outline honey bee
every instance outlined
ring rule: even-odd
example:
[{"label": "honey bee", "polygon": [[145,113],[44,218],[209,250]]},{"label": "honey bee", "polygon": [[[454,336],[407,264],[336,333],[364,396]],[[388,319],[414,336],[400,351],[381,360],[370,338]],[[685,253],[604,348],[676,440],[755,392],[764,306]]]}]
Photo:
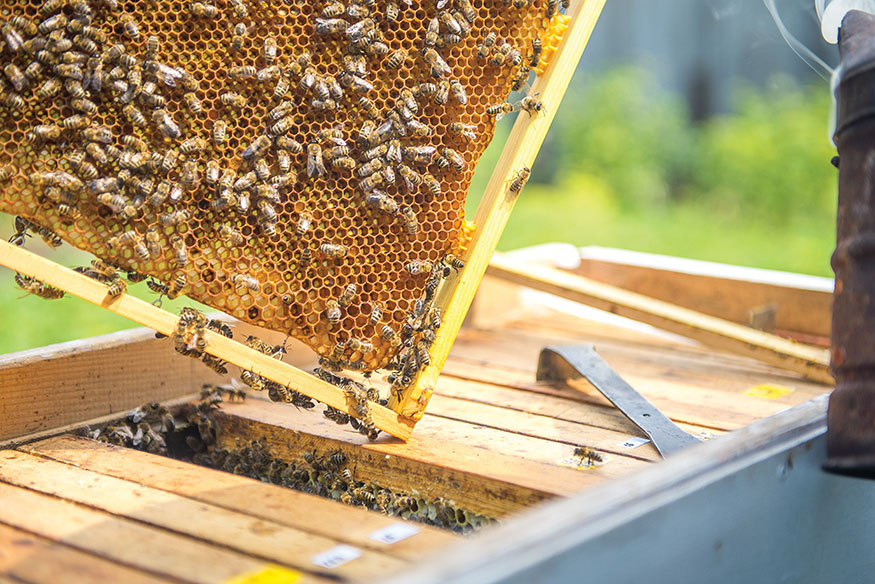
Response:
[{"label": "honey bee", "polygon": [[347,256],[349,251],[346,246],[339,244],[323,243],[318,247],[319,254],[324,257],[330,259],[339,259]]},{"label": "honey bee", "polygon": [[61,136],[61,128],[56,125],[39,125],[34,127],[31,133],[34,140],[47,141],[52,141],[59,140]]},{"label": "honey bee", "polygon": [[412,275],[417,275],[422,274],[429,273],[433,270],[433,266],[432,262],[425,260],[413,260],[405,265],[404,269]]},{"label": "honey bee", "polygon": [[5,183],[11,180],[11,178],[18,172],[15,166],[11,164],[6,164],[1,166],[0,167],[0,183]]},{"label": "honey bee", "polygon": [[467,105],[468,101],[467,94],[463,85],[459,80],[453,79],[450,83],[450,89],[458,103],[462,105]]},{"label": "honey bee", "polygon": [[465,265],[464,261],[452,254],[448,254],[443,258],[442,263],[448,266],[452,269],[457,271],[463,269]]},{"label": "honey bee", "polygon": [[336,326],[339,322],[341,318],[341,312],[340,307],[337,301],[330,298],[326,303],[325,313],[328,320],[330,324]]},{"label": "honey bee", "polygon": [[251,276],[235,273],[231,275],[230,280],[236,289],[241,288],[245,288],[256,293],[259,289],[260,285],[257,279]]},{"label": "honey bee", "polygon": [[374,348],[372,344],[368,342],[355,338],[350,338],[347,344],[349,349],[353,352],[359,351],[364,354],[373,352]]},{"label": "honey bee", "polygon": [[58,203],[55,208],[58,214],[62,217],[65,222],[70,222],[80,217],[81,216],[81,212],[78,207],[73,206],[69,204],[63,203]]},{"label": "honey bee", "polygon": [[476,140],[476,126],[467,124],[464,124],[460,122],[452,122],[449,126],[449,130],[454,133],[458,134],[470,141]]},{"label": "honey bee", "polygon": [[279,100],[284,98],[288,93],[291,87],[289,79],[285,76],[281,76],[278,81],[273,93],[273,98]]},{"label": "honey bee", "polygon": [[63,297],[65,293],[61,290],[53,287],[33,278],[16,273],[14,278],[17,285],[27,292],[45,299],[59,299]]},{"label": "honey bee", "polygon": [[166,294],[169,299],[174,299],[181,294],[187,283],[187,278],[185,272],[179,272],[166,288]]},{"label": "honey bee", "polygon": [[65,14],[61,13],[47,18],[38,24],[38,32],[44,35],[48,35],[55,30],[62,29],[68,25],[68,19]]},{"label": "honey bee", "polygon": [[303,268],[307,267],[311,263],[312,259],[312,251],[306,247],[301,253],[300,259],[298,263],[298,267]]},{"label": "honey bee", "polygon": [[221,224],[218,229],[218,233],[221,238],[229,242],[233,245],[239,247],[245,245],[245,239],[240,231],[226,224]]},{"label": "honey bee", "polygon": [[194,92],[189,92],[182,95],[189,109],[193,114],[198,115],[203,115],[203,106],[200,100]]},{"label": "honey bee", "polygon": [[492,63],[497,66],[501,66],[509,59],[513,49],[509,43],[505,42],[499,46],[493,55],[491,62]]},{"label": "honey bee", "polygon": [[356,285],[353,283],[351,283],[345,287],[341,295],[338,299],[338,303],[343,307],[349,305],[352,301],[356,293],[357,289]]},{"label": "honey bee", "polygon": [[383,175],[379,173],[375,173],[359,181],[358,186],[364,193],[368,193],[372,191],[377,187],[383,184],[386,180]]},{"label": "honey bee", "polygon": [[287,72],[290,77],[299,77],[309,66],[311,58],[310,52],[305,52],[298,56],[288,64]]},{"label": "honey bee", "polygon": [[18,110],[23,109],[25,105],[25,101],[18,93],[6,91],[4,88],[0,87],[0,103],[10,108]]},{"label": "honey bee", "polygon": [[326,171],[323,160],[322,147],[317,143],[313,142],[307,146],[307,173],[309,177],[322,176],[326,174]]},{"label": "honey bee", "polygon": [[16,29],[21,31],[27,36],[35,36],[38,31],[37,26],[28,18],[22,15],[15,15],[9,20],[9,24]]},{"label": "honey bee", "polygon": [[248,17],[248,9],[246,5],[245,0],[229,0],[229,4],[234,8],[234,13],[237,18],[242,19]]},{"label": "honey bee", "polygon": [[189,138],[180,144],[179,151],[184,154],[193,154],[202,152],[208,145],[206,140],[199,138]]},{"label": "honey bee", "polygon": [[199,18],[216,19],[219,14],[219,9],[212,4],[200,2],[192,2],[189,6],[189,11],[194,17]]},{"label": "honey bee", "polygon": [[244,108],[247,104],[246,98],[235,92],[229,91],[227,92],[223,92],[220,96],[220,102],[225,105],[231,107],[238,109]]},{"label": "honey bee", "polygon": [[389,58],[386,62],[386,67],[391,70],[395,70],[398,69],[406,62],[408,53],[405,49],[399,49],[392,53]]},{"label": "honey bee", "polygon": [[163,226],[174,226],[185,222],[189,220],[191,216],[189,211],[183,209],[162,214],[159,218],[159,223]]},{"label": "honey bee", "polygon": [[108,164],[109,161],[105,151],[97,142],[89,142],[85,147],[86,152],[93,160],[99,164],[104,165]]},{"label": "honey bee", "polygon": [[[270,130],[271,134],[275,136],[279,136],[285,134],[294,126],[295,120],[290,116],[281,119],[277,122],[271,126]],[[315,100],[310,104],[315,106]]]},{"label": "honey bee", "polygon": [[322,18],[327,19],[337,18],[345,13],[346,9],[346,5],[342,2],[333,2],[329,4],[324,7],[321,13]]},{"label": "honey bee", "polygon": [[228,76],[231,80],[240,80],[255,77],[257,73],[257,68],[254,66],[234,66],[229,69]]},{"label": "honey bee", "polygon": [[359,106],[361,107],[367,117],[373,120],[377,119],[379,116],[379,111],[373,101],[368,98],[364,96],[360,96],[358,102]]},{"label": "honey bee", "polygon": [[579,458],[580,465],[593,466],[598,463],[604,462],[603,456],[595,450],[582,446],[577,446],[574,451],[574,456]]},{"label": "honey bee", "polygon": [[401,217],[405,224],[405,227],[409,235],[416,235],[420,230],[420,229],[416,215],[412,208],[408,206],[403,206],[400,210]]},{"label": "honey bee", "polygon": [[27,79],[21,70],[13,63],[9,63],[3,69],[6,77],[12,85],[16,92],[21,92],[27,84]]},{"label": "honey bee", "polygon": [[44,69],[43,64],[37,61],[34,61],[27,66],[23,72],[25,77],[27,78],[28,82],[32,82],[41,75]]},{"label": "honey bee", "polygon": [[257,179],[254,171],[250,171],[237,179],[234,183],[233,187],[235,191],[239,192],[247,190],[252,187],[255,183]]},{"label": "honey bee", "polygon": [[429,126],[417,120],[412,120],[407,123],[407,127],[418,137],[427,137],[432,135],[433,129]]},{"label": "honey bee", "polygon": [[299,217],[296,226],[296,233],[298,236],[302,236],[310,229],[313,219],[312,215],[307,212],[302,212]]},{"label": "honey bee", "polygon": [[497,39],[497,34],[493,31],[489,32],[480,45],[478,49],[477,56],[480,59],[485,59],[489,55],[493,48]]},{"label": "honey bee", "polygon": [[335,18],[326,19],[324,18],[316,18],[315,32],[320,35],[325,35],[336,34],[346,32],[350,25],[346,20]]},{"label": "honey bee", "polygon": [[529,177],[531,172],[528,167],[525,167],[516,173],[509,187],[510,191],[518,195],[522,189],[527,181]]},{"label": "honey bee", "polygon": [[511,86],[512,91],[518,91],[521,89],[528,79],[531,71],[529,67],[524,64],[519,70],[516,76],[513,81],[512,88]]},{"label": "honey bee", "polygon": [[433,198],[440,198],[442,193],[441,186],[440,182],[433,176],[429,173],[423,173],[422,176],[423,181],[426,185]]},{"label": "honey bee", "polygon": [[223,145],[227,137],[227,129],[228,127],[226,122],[222,120],[216,120],[213,126],[212,131],[212,138],[215,145],[219,146]]},{"label": "honey bee", "polygon": [[440,22],[437,16],[429,21],[424,40],[425,47],[429,48],[433,48],[436,44],[438,40]]},{"label": "honey bee", "polygon": [[264,156],[271,145],[270,139],[267,136],[263,135],[255,139],[241,154],[241,156],[244,160],[251,161],[257,160]]},{"label": "honey bee", "polygon": [[424,61],[430,66],[433,77],[438,78],[442,78],[448,75],[452,72],[449,66],[446,62],[434,48],[428,48],[423,55]]},{"label": "honey bee", "polygon": [[157,125],[160,132],[169,139],[178,139],[181,135],[181,130],[167,111],[162,109],[155,109],[152,114],[152,122]]},{"label": "honey bee", "polygon": [[401,339],[399,334],[393,328],[388,325],[384,325],[380,328],[382,337],[388,341],[393,348],[398,348],[401,344]]},{"label": "honey bee", "polygon": [[487,108],[487,114],[492,116],[496,116],[496,119],[501,119],[505,115],[514,111],[514,105],[505,101],[504,103],[494,105]]},{"label": "honey bee", "polygon": [[188,263],[188,252],[185,243],[180,235],[174,234],[170,240],[171,245],[174,251],[174,259],[176,267],[182,268]]},{"label": "honey bee", "polygon": [[543,107],[541,101],[537,99],[537,93],[533,95],[524,97],[521,101],[514,105],[513,111],[525,111],[531,115],[541,111]]},{"label": "honey bee", "polygon": [[274,79],[278,78],[280,76],[281,72],[280,68],[275,65],[271,65],[258,70],[256,74],[256,80],[261,83]]},{"label": "honey bee", "polygon": [[200,185],[200,173],[198,170],[196,161],[184,161],[179,178],[179,182],[184,189],[190,191],[196,190]]},{"label": "honey bee", "polygon": [[248,31],[246,25],[241,22],[235,25],[233,32],[231,43],[231,48],[236,51],[242,50],[245,40]]},{"label": "honey bee", "polygon": [[102,127],[90,127],[83,130],[82,133],[83,138],[87,141],[98,142],[105,144],[111,144],[113,140],[112,132],[109,128],[100,126]]},{"label": "honey bee", "polygon": [[59,125],[66,130],[80,130],[89,126],[90,124],[90,120],[87,116],[81,115],[73,115],[59,121]]},{"label": "honey bee", "polygon": [[447,147],[441,148],[441,155],[449,161],[453,167],[457,172],[463,172],[465,168],[465,162],[463,157],[456,151]]},{"label": "honey bee", "polygon": [[123,27],[125,32],[132,41],[139,42],[141,38],[141,34],[138,26],[133,17],[127,14],[123,14],[119,20]]},{"label": "honey bee", "polygon": [[[257,180],[263,182],[267,181],[270,177],[270,169],[266,161],[262,159],[256,162],[254,170]],[[266,185],[260,185],[263,186],[268,186]]]},{"label": "honey bee", "polygon": [[127,285],[125,281],[121,279],[117,279],[108,287],[107,292],[109,296],[114,298],[119,296],[124,293],[127,289]]},{"label": "honey bee", "polygon": [[421,185],[423,181],[421,175],[409,167],[403,164],[398,166],[398,172],[403,178],[408,191],[412,193],[416,191],[417,187]]},{"label": "honey bee", "polygon": [[276,58],[277,52],[277,41],[274,36],[270,35],[265,39],[263,47],[263,57],[266,65],[272,65]]},{"label": "honey bee", "polygon": [[206,164],[205,172],[204,177],[205,183],[210,186],[215,186],[218,182],[220,174],[220,169],[219,162],[215,160],[209,160]]},{"label": "honey bee", "polygon": [[46,100],[57,94],[63,86],[62,82],[55,77],[51,77],[41,84],[39,88],[36,91],[36,95],[41,99]]}]

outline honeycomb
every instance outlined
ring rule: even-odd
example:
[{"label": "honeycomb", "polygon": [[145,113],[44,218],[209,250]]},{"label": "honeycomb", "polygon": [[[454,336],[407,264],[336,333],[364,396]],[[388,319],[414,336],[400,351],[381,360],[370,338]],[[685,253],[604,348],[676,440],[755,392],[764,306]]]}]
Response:
[{"label": "honeycomb", "polygon": [[513,84],[528,76],[532,46],[559,15],[556,0],[442,0],[427,2],[362,0],[362,5],[333,2],[114,0],[7,0],[0,9],[3,73],[0,78],[0,211],[21,216],[114,266],[152,277],[151,288],[191,298],[247,322],[296,337],[340,367],[368,371],[386,366],[411,336],[411,313],[425,320],[434,285],[450,271],[450,254],[464,255],[464,202],[477,160],[492,138],[496,119],[487,109],[506,100]]}]

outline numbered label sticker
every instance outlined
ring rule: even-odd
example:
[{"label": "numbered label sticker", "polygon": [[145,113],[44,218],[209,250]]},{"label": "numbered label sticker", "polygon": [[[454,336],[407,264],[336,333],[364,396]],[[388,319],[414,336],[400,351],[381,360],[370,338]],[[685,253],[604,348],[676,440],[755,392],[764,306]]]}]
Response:
[{"label": "numbered label sticker", "polygon": [[793,388],[779,385],[765,384],[761,384],[747,389],[744,393],[746,396],[755,397],[766,399],[777,399],[786,396],[793,392]]},{"label": "numbered label sticker", "polygon": [[334,569],[361,556],[361,550],[355,547],[347,545],[338,545],[315,556],[312,559],[313,564],[326,569]]},{"label": "numbered label sticker", "polygon": [[408,523],[398,522],[372,532],[369,536],[370,539],[379,542],[390,545],[410,537],[419,533],[419,529],[415,526]]},{"label": "numbered label sticker", "polygon": [[301,573],[297,571],[274,565],[267,565],[264,567],[254,571],[241,574],[224,581],[224,584],[295,584],[301,581],[302,577]]},{"label": "numbered label sticker", "polygon": [[618,446],[624,448],[633,449],[648,443],[651,441],[647,438],[635,437],[630,437],[619,444]]}]

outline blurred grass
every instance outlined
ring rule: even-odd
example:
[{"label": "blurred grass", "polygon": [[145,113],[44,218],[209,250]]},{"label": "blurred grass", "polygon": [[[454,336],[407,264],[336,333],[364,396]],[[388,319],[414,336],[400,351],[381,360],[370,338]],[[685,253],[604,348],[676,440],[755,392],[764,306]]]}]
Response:
[{"label": "blurred grass", "polygon": [[[660,93],[646,71],[623,66],[596,77],[585,77],[570,88],[499,245],[504,250],[551,241],[614,247],[831,277],[829,258],[834,246],[836,171],[828,162],[835,151],[825,136],[830,102],[827,86],[801,87],[778,77],[764,90],[738,89],[735,113],[696,124],[691,121],[685,104],[678,97]],[[0,354],[130,328],[135,324],[71,296],[52,302],[26,295],[16,287],[9,271],[0,268]],[[478,166],[467,203],[468,215],[472,217],[513,121],[509,116],[500,123],[494,140]],[[87,265],[90,257],[67,246],[51,251],[33,238],[28,248],[68,266]],[[143,284],[129,288],[134,295],[152,302],[155,298]],[[185,299],[164,303],[164,307],[177,311],[181,305],[198,305]],[[11,231],[11,219],[0,221],[0,236],[7,238]]]}]

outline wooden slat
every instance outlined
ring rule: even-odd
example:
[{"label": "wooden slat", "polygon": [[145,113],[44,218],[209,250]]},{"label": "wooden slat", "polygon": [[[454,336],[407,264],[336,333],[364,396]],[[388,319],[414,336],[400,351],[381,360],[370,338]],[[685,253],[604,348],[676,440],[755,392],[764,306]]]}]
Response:
[{"label": "wooden slat", "polygon": [[[407,444],[368,443],[358,435],[312,416],[267,402],[253,400],[238,404],[229,404],[216,414],[222,432],[218,439],[225,447],[233,447],[238,440],[265,439],[275,456],[294,458],[314,449],[323,454],[342,449],[355,467],[357,477],[396,490],[408,492],[415,490],[427,497],[444,496],[463,507],[492,516],[504,516],[556,495],[565,496],[609,478],[624,475],[648,464],[625,457],[615,457],[612,462],[592,470],[582,471],[556,466],[556,462],[572,455],[573,447],[566,444],[499,430],[428,414],[418,424],[416,433]],[[295,441],[288,441],[288,431],[294,429]],[[350,444],[359,444],[360,448],[351,449]]]},{"label": "wooden slat", "polygon": [[173,493],[216,506],[268,520],[357,546],[376,550],[401,559],[414,560],[457,540],[451,533],[418,524],[419,534],[391,545],[375,541],[369,537],[371,533],[401,520],[339,503],[320,497],[168,458],[71,436],[61,436],[18,448],[23,451],[99,473]]},{"label": "wooden slat", "polygon": [[754,358],[779,367],[797,372],[809,378],[827,384],[834,382],[829,373],[829,355],[827,350],[801,344],[730,322],[597,282],[553,268],[533,265],[517,265],[496,254],[490,264],[489,273],[516,283],[637,320],[696,340],[706,345]]},{"label": "wooden slat", "polygon": [[0,441],[101,416],[123,412],[149,401],[164,401],[198,391],[202,383],[222,379],[201,364],[175,353],[167,342],[155,339],[153,331],[138,329],[91,339],[75,341],[0,357]]},{"label": "wooden slat", "polygon": [[[732,271],[742,271],[736,278],[694,271],[696,266],[702,263],[661,256],[625,252],[621,250],[607,250],[609,254],[606,258],[596,249],[585,248],[579,266],[573,271],[581,276],[741,324],[748,324],[749,311],[771,304],[776,306],[775,329],[829,337],[831,324],[832,291],[799,287],[793,279],[797,276],[757,270],[753,273],[768,275],[769,279],[745,279],[742,270],[735,266],[725,266]],[[722,265],[707,263],[707,267],[718,271]]]},{"label": "wooden slat", "polygon": [[544,108],[536,115],[519,114],[485,190],[474,219],[474,232],[466,256],[466,265],[457,281],[450,282],[438,296],[438,304],[445,308],[445,317],[431,351],[431,365],[425,368],[413,387],[405,393],[403,400],[396,406],[396,410],[405,415],[419,416],[426,403],[418,403],[423,391],[427,393],[434,387],[441,368],[448,355],[491,256],[497,245],[517,198],[508,188],[515,174],[523,168],[532,166],[604,5],[606,0],[578,0],[569,8],[570,23],[546,71],[536,79],[531,91],[538,94]]},{"label": "wooden slat", "polygon": [[[240,574],[260,569],[265,562],[199,541],[63,501],[56,498],[0,482],[0,524],[5,524],[133,568],[161,576],[195,584],[215,584]],[[313,578],[308,581],[320,581]]]},{"label": "wooden slat", "polygon": [[69,584],[105,584],[109,582],[123,582],[127,584],[158,584],[164,582],[179,582],[175,580],[156,577],[68,547],[11,527],[0,524],[0,582],[4,574],[30,584],[57,584],[61,582]]},{"label": "wooden slat", "polygon": [[[173,494],[17,451],[1,451],[0,456],[0,480],[5,482],[97,508],[104,511],[223,546],[254,557],[302,570],[319,571],[311,562],[312,557],[338,545],[336,540],[298,530],[270,520],[256,518]],[[363,550],[361,557],[334,569],[331,573],[355,580],[367,580],[399,568],[403,562],[378,552]]]},{"label": "wooden slat", "polygon": [[[179,317],[126,293],[113,300],[107,293],[107,286],[90,278],[19,247],[0,240],[0,264],[21,273],[35,278],[108,310],[167,335],[172,335],[176,328]],[[353,407],[346,399],[341,389],[318,379],[300,370],[247,347],[238,342],[211,331],[205,331],[208,351],[219,358],[256,373],[350,414],[355,415]],[[398,415],[390,409],[371,403],[369,407],[376,427],[402,439],[409,437],[415,422]]]}]

